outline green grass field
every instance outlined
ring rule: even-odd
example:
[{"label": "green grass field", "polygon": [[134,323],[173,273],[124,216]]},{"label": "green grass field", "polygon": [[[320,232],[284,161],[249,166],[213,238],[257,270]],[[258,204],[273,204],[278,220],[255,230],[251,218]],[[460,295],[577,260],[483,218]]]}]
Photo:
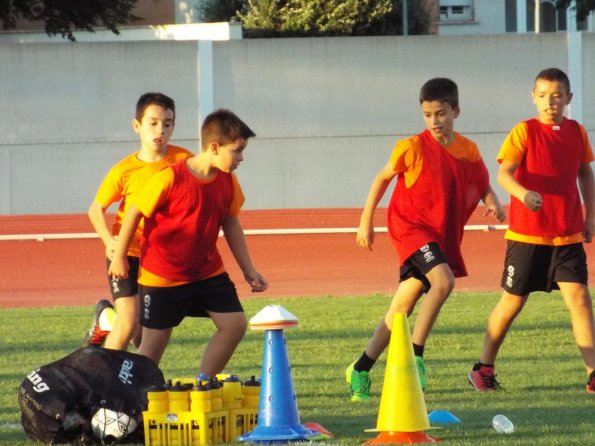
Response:
[{"label": "green grass field", "polygon": [[[454,293],[444,307],[426,347],[426,363],[428,367],[428,388],[425,395],[427,410],[448,410],[462,421],[427,433],[450,445],[595,445],[594,413],[595,397],[585,393],[586,378],[581,358],[572,338],[568,314],[558,294],[534,294],[517,320],[502,349],[499,359],[498,378],[505,390],[497,393],[477,394],[466,383],[466,375],[480,353],[487,315],[499,297],[499,293]],[[372,372],[372,400],[355,405],[349,401],[344,376],[345,367],[360,355],[375,326],[384,313],[389,301],[388,296],[350,297],[336,298],[325,296],[318,298],[267,299],[255,298],[243,302],[249,318],[269,303],[279,304],[300,318],[300,327],[285,332],[301,422],[316,421],[336,435],[333,445],[357,445],[376,436],[363,430],[376,427],[386,356],[386,352]],[[63,357],[78,347],[92,316],[92,307],[83,307],[0,310],[0,445],[35,445],[25,437],[20,425],[20,412],[16,400],[19,384],[30,370]],[[212,330],[210,320],[187,319],[175,332],[161,365],[166,378],[194,376],[201,351]],[[246,379],[253,375],[260,376],[264,333],[249,331],[225,371]],[[499,412],[508,416],[515,424],[515,433],[508,435],[497,434],[491,427],[491,418]],[[414,324],[415,313],[409,324]]]}]

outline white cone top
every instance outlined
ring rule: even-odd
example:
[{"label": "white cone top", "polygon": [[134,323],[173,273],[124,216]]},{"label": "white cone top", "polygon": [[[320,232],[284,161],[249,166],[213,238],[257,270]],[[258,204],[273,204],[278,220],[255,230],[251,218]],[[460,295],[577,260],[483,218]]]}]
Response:
[{"label": "white cone top", "polygon": [[298,325],[298,318],[290,312],[279,305],[268,305],[250,319],[249,325],[252,330],[272,330],[290,328],[294,327]]}]

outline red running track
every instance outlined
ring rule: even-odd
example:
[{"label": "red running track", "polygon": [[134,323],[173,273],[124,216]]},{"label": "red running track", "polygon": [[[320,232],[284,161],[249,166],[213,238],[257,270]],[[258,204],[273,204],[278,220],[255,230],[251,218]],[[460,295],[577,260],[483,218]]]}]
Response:
[{"label": "red running track", "polygon": [[[248,235],[247,240],[253,262],[257,268],[270,282],[269,290],[259,295],[270,297],[367,295],[372,294],[393,295],[397,285],[397,259],[386,233],[378,233],[372,252],[356,247],[354,233],[333,234],[261,235]],[[108,294],[103,247],[99,239],[78,238],[59,240],[0,240],[0,308],[44,306],[91,305]],[[470,276],[457,280],[456,291],[498,291],[505,246],[502,230],[489,231],[467,231],[464,236],[463,253]],[[242,211],[241,218],[244,229],[306,228],[356,228],[359,220],[360,209],[313,209],[308,210]],[[0,217],[0,235],[18,234],[85,233],[93,232],[85,214],[50,216],[14,216]],[[226,266],[237,287],[241,298],[249,298],[251,294],[223,239],[219,245]],[[592,245],[586,245],[591,280],[595,271],[595,253]],[[470,220],[470,224],[494,224],[482,217],[479,209]],[[377,227],[385,227],[385,210],[378,210],[375,222]]]}]

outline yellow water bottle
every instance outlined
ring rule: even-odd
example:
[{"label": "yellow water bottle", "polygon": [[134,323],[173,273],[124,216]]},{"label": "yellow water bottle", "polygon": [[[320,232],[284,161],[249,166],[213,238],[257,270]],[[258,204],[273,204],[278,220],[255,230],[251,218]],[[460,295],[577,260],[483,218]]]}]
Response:
[{"label": "yellow water bottle", "polygon": [[191,404],[191,412],[198,413],[198,412],[205,413],[211,411],[211,399],[209,389],[205,386],[201,384],[195,385],[190,392]]},{"label": "yellow water bottle", "polygon": [[172,413],[184,412],[189,410],[189,393],[186,387],[181,384],[180,382],[176,382],[174,386],[170,388],[169,393],[169,412]]},{"label": "yellow water bottle", "polygon": [[251,376],[251,378],[243,383],[242,390],[243,397],[242,402],[242,407],[249,408],[258,408],[259,404],[260,390],[260,381],[255,378],[255,376]]},{"label": "yellow water bottle", "polygon": [[218,411],[223,408],[222,391],[220,383],[215,379],[210,379],[208,386],[210,390],[211,402],[211,407],[212,411]]},{"label": "yellow water bottle", "polygon": [[153,389],[147,392],[148,404],[148,412],[155,413],[164,413],[168,411],[168,407],[169,403],[168,398],[168,392],[164,386],[158,386]]},{"label": "yellow water bottle", "polygon": [[223,407],[229,409],[241,408],[242,404],[242,384],[236,375],[229,375],[223,382],[222,393]]}]

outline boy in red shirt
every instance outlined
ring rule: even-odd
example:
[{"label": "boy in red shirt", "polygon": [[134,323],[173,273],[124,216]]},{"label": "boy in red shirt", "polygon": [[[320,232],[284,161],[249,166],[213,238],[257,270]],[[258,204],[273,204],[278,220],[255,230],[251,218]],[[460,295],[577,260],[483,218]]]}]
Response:
[{"label": "boy in red shirt", "polygon": [[[501,285],[504,290],[502,297],[489,316],[482,355],[467,377],[469,382],[478,392],[500,389],[494,370],[497,354],[511,325],[526,303],[531,292],[559,289],[570,314],[575,340],[582,354],[588,377],[587,392],[595,393],[595,336],[591,298],[589,293],[586,256],[582,242],[591,242],[595,227],[594,178],[590,163],[594,158],[585,128],[577,122],[564,117],[564,111],[572,98],[569,79],[564,72],[556,68],[549,68],[540,72],[535,80],[532,95],[539,117],[520,122],[510,133],[503,144],[497,159],[500,164],[498,181],[511,195],[509,228],[506,233],[507,248]],[[583,198],[586,214],[584,218],[580,194]]]},{"label": "boy in red shirt", "polygon": [[142,305],[140,316],[143,334],[138,353],[150,358],[158,364],[170,339],[172,331],[186,317],[211,317],[216,329],[206,347],[198,372],[211,377],[221,372],[245,334],[247,320],[233,283],[225,271],[216,243],[221,228],[234,256],[253,292],[260,292],[267,289],[268,281],[253,268],[238,215],[245,198],[236,177],[232,172],[241,162],[249,138],[254,136],[254,132],[232,112],[220,109],[207,116],[201,128],[201,150],[199,154],[156,173],[147,183],[126,214],[120,232],[118,243],[109,272],[114,278],[126,278],[128,274],[127,250],[139,221],[144,215],[145,223],[141,248],[139,282]]},{"label": "boy in red shirt", "polygon": [[426,369],[423,357],[425,343],[442,306],[452,291],[455,277],[468,275],[460,251],[464,226],[480,199],[487,205],[486,215],[491,214],[501,222],[504,216],[499,200],[490,187],[488,174],[476,144],[454,131],[454,121],[460,114],[457,85],[450,79],[436,78],[428,81],[421,88],[419,99],[426,128],[422,133],[397,142],[388,163],[377,175],[371,187],[362,215],[356,241],[359,246],[371,250],[374,240],[373,213],[392,180],[399,175],[388,209],[388,225],[390,237],[400,259],[400,284],[388,310],[376,329],[361,357],[346,369],[346,379],[350,386],[351,401],[369,400],[371,380],[368,373],[380,355],[389,344],[393,317],[396,312],[412,313],[418,300],[426,293],[419,310],[412,337],[416,363],[422,388],[426,388]]},{"label": "boy in red shirt", "polygon": [[[123,218],[135,196],[150,176],[166,167],[193,155],[187,149],[168,144],[175,126],[175,102],[165,94],[149,92],[141,95],[136,104],[136,113],[132,123],[133,130],[139,135],[140,149],[126,157],[112,167],[102,182],[88,211],[89,218],[95,230],[104,243],[108,267],[112,257]],[[117,316],[112,314],[113,324],[106,316],[114,312],[111,303],[106,300],[99,301],[96,306],[94,323],[85,337],[84,345],[105,347],[111,349],[126,350],[131,340],[138,347],[140,343],[141,330],[138,322],[139,304],[137,276],[140,252],[140,240],[142,233],[142,222],[140,223],[127,254],[132,273],[125,279],[108,278]],[[107,209],[115,202],[120,202],[111,231],[108,225],[105,214]]]}]

